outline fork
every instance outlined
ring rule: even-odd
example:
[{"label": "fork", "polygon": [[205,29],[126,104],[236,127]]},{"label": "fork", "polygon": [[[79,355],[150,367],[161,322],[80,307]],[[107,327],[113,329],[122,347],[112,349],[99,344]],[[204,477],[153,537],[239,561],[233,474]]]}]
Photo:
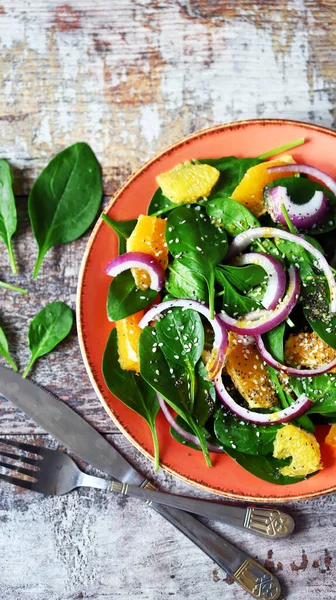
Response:
[{"label": "fork", "polygon": [[[12,484],[46,495],[62,495],[80,487],[91,487],[144,500],[149,504],[153,502],[176,508],[209,518],[222,521],[237,528],[246,530],[273,539],[285,537],[293,532],[295,524],[291,516],[276,509],[250,506],[245,507],[175,495],[157,491],[151,484],[139,487],[86,474],[82,472],[72,458],[67,454],[60,451],[11,440],[0,439],[1,445],[10,446],[11,452],[0,448],[0,456],[23,463],[24,467],[0,460],[0,467],[15,471],[15,476],[10,476],[0,472],[0,479]],[[13,447],[26,453],[33,454],[34,458],[23,455],[12,449]],[[20,475],[27,476],[31,479],[23,479]]]}]

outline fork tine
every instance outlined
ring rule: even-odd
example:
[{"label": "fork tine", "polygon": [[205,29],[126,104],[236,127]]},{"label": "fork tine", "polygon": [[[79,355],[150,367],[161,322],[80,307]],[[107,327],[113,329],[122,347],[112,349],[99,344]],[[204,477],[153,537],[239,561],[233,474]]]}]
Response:
[{"label": "fork tine", "polygon": [[38,459],[33,459],[25,456],[4,451],[0,449],[0,456],[11,458],[17,461],[36,466],[36,465],[40,464],[40,460]]},{"label": "fork tine", "polygon": [[0,480],[2,479],[3,480],[14,485],[25,488],[30,490],[34,487],[35,483],[36,482],[27,481],[22,479],[9,476],[0,473]]},{"label": "fork tine", "polygon": [[18,441],[0,438],[0,442],[1,444],[13,446],[18,448],[24,451],[32,453],[37,455],[41,455],[42,453],[42,449],[38,446],[33,445]]},{"label": "fork tine", "polygon": [[32,477],[36,477],[38,472],[32,469],[27,469],[13,464],[0,461],[0,467],[3,467],[7,469],[14,470],[18,473],[24,474]]}]

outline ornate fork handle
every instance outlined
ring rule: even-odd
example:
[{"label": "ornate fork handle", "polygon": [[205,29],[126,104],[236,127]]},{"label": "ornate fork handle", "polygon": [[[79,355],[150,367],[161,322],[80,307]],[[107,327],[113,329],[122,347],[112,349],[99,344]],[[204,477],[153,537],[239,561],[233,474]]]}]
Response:
[{"label": "ornate fork handle", "polygon": [[157,491],[152,485],[147,482],[141,487],[134,486],[114,481],[110,485],[110,490],[114,492],[143,500],[149,504],[153,502],[157,504],[161,504],[182,510],[208,518],[221,521],[233,526],[265,537],[274,539],[285,537],[292,533],[295,525],[291,516],[278,510],[273,508],[243,507],[217,502],[201,500]]}]

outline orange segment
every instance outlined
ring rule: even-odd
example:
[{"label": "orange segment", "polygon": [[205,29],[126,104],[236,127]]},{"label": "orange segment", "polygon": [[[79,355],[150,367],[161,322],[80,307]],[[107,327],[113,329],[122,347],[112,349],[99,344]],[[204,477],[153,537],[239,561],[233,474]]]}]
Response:
[{"label": "orange segment", "polygon": [[336,424],[332,424],[328,433],[325,439],[325,443],[332,447],[335,452],[336,450]]},{"label": "orange segment", "polygon": [[229,374],[236,388],[244,399],[248,402],[250,408],[268,408],[278,403],[277,396],[274,390],[263,360],[261,356],[254,345],[245,346],[240,342],[241,338],[233,334],[230,334],[230,346],[226,366],[227,373]]},{"label": "orange segment", "polygon": [[[285,344],[285,354],[286,362],[299,366],[314,368],[332,361],[336,356],[336,350],[332,348],[325,342],[314,332],[303,332],[296,334],[291,334]],[[336,368],[331,370],[335,372]]]},{"label": "orange segment", "polygon": [[219,178],[220,172],[212,166],[205,164],[194,164],[189,161],[176,166],[171,170],[157,176],[156,181],[161,188],[164,195],[170,199],[172,203],[180,204],[196,202],[200,197],[208,197],[213,187]]},{"label": "orange segment", "polygon": [[256,216],[258,217],[267,211],[267,207],[264,200],[264,189],[266,185],[277,179],[284,177],[293,175],[293,173],[268,173],[268,168],[272,166],[280,166],[286,164],[292,164],[295,162],[291,156],[285,156],[284,154],[281,158],[264,162],[248,169],[241,181],[231,195],[231,198],[244,205]]},{"label": "orange segment", "polygon": [[140,363],[138,347],[139,343],[139,338],[142,330],[138,325],[139,322],[144,314],[143,310],[130,316],[116,322],[117,335],[119,360],[122,369],[126,370],[135,371],[139,374],[140,368]]},{"label": "orange segment", "polygon": [[314,435],[292,424],[288,424],[278,430],[274,443],[273,457],[280,459],[292,457],[292,460],[290,464],[280,469],[281,475],[292,477],[303,477],[322,469],[320,447]]},{"label": "orange segment", "polygon": [[[137,224],[127,242],[127,252],[143,252],[156,258],[161,264],[165,270],[168,264],[168,250],[165,238],[166,220],[152,216],[140,215]],[[132,269],[132,273],[137,286],[142,289],[147,289],[150,284],[150,278],[147,272],[141,269]]]}]

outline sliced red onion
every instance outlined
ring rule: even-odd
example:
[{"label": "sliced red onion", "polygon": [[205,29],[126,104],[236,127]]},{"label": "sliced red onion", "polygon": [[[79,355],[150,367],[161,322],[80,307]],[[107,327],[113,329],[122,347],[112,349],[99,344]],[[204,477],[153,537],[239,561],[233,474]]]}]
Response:
[{"label": "sliced red onion", "polygon": [[264,253],[253,252],[238,256],[234,263],[240,266],[254,264],[261,266],[266,272],[268,276],[267,288],[262,301],[263,306],[267,309],[274,309],[277,305],[279,301],[284,295],[286,287],[286,276],[283,268],[280,262],[270,255]]},{"label": "sliced red onion", "polygon": [[268,168],[268,173],[285,173],[289,172],[300,173],[306,174],[321,182],[336,195],[336,181],[330,176],[326,173],[317,168],[310,165],[302,164],[292,164],[288,165],[275,166]]},{"label": "sliced red onion", "polygon": [[301,394],[291,406],[274,413],[260,413],[251,411],[241,406],[233,399],[224,386],[221,376],[220,374],[215,380],[215,385],[216,391],[222,403],[239,417],[249,422],[262,425],[275,425],[288,422],[302,415],[314,404],[305,394]]},{"label": "sliced red onion", "polygon": [[[173,429],[186,440],[196,445],[201,449],[201,445],[197,437],[189,432],[188,432],[178,425],[173,417],[170,412],[165,401],[161,395],[157,393],[158,402],[166,419]],[[207,447],[209,451],[217,453],[224,453],[223,449],[217,445],[206,442]]]},{"label": "sliced red onion", "polygon": [[322,221],[328,212],[329,208],[327,198],[322,191],[316,191],[311,199],[304,204],[300,205],[292,202],[285,186],[277,186],[266,191],[266,195],[271,215],[274,221],[286,226],[286,222],[280,206],[284,205],[291,220],[294,226],[299,229],[307,229],[311,228],[318,223]]},{"label": "sliced red onion", "polygon": [[256,239],[265,238],[275,238],[284,239],[295,243],[306,249],[309,253],[313,255],[317,262],[317,266],[324,274],[327,280],[330,291],[331,300],[330,305],[330,310],[332,313],[336,312],[336,284],[332,270],[327,261],[320,251],[307,241],[300,235],[296,235],[289,232],[269,227],[260,227],[250,229],[239,234],[235,237],[229,249],[228,257],[233,257],[240,253]]},{"label": "sliced red onion", "polygon": [[267,310],[256,310],[246,314],[243,318],[237,319],[231,317],[222,310],[219,317],[224,323],[228,329],[238,334],[251,336],[260,335],[274,328],[286,319],[296,304],[300,291],[300,278],[297,270],[292,266],[288,269],[289,277],[289,285],[285,296],[273,311]]},{"label": "sliced red onion", "polygon": [[275,369],[286,373],[286,375],[303,377],[314,376],[322,374],[336,367],[336,358],[332,361],[326,364],[317,367],[313,369],[304,369],[294,368],[283,364],[276,360],[268,351],[265,346],[261,336],[256,336],[255,341],[258,349],[264,361]]},{"label": "sliced red onion", "polygon": [[173,300],[165,301],[152,307],[143,317],[138,324],[140,328],[144,328],[159,315],[163,312],[171,308],[180,307],[186,310],[189,309],[194,310],[204,316],[209,322],[214,332],[214,340],[212,356],[208,364],[209,377],[212,379],[220,372],[224,365],[228,346],[228,336],[227,331],[218,315],[214,315],[214,319],[210,319],[210,311],[207,306],[197,301],[186,299],[175,299]]},{"label": "sliced red onion", "polygon": [[163,288],[165,280],[165,274],[164,270],[158,261],[150,255],[142,252],[127,252],[115,258],[109,262],[104,271],[109,275],[114,277],[126,270],[133,268],[137,268],[145,270],[149,274],[151,281],[150,288],[156,291],[159,291]]}]

